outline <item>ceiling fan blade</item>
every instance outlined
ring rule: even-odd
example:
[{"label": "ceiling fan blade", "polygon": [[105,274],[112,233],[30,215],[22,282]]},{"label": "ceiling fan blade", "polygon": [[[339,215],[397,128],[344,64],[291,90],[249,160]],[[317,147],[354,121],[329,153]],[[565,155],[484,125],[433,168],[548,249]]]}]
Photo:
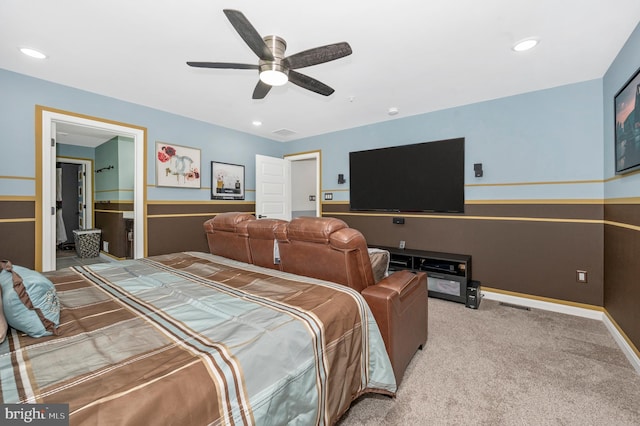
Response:
[{"label": "ceiling fan blade", "polygon": [[350,55],[352,52],[350,45],[346,42],[342,42],[319,47],[300,52],[292,55],[284,59],[285,64],[291,69],[306,67],[331,61],[337,59]]},{"label": "ceiling fan blade", "polygon": [[258,65],[252,64],[231,63],[209,62],[198,62],[188,61],[187,65],[194,67],[208,68],[227,69],[258,69]]},{"label": "ceiling fan blade", "polygon": [[289,73],[289,81],[294,84],[306,89],[322,95],[327,96],[331,95],[334,91],[334,89],[315,79],[306,75],[290,70]]},{"label": "ceiling fan blade", "polygon": [[241,11],[229,9],[224,9],[223,11],[236,30],[245,42],[260,59],[267,61],[273,61],[274,59],[273,54],[260,35]]},{"label": "ceiling fan blade", "polygon": [[270,90],[272,86],[269,85],[264,83],[260,80],[259,80],[254,90],[253,94],[252,99],[262,99],[267,95]]}]

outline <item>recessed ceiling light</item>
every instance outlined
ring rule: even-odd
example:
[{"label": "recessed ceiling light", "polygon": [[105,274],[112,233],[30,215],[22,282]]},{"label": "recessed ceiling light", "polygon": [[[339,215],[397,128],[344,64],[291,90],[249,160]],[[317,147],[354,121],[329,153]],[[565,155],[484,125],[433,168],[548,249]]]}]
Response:
[{"label": "recessed ceiling light", "polygon": [[258,120],[255,120],[251,123],[255,126],[258,127],[262,125],[262,122]]},{"label": "recessed ceiling light", "polygon": [[20,48],[20,51],[24,54],[31,57],[38,59],[45,59],[47,56],[41,52],[34,49],[28,48]]},{"label": "recessed ceiling light", "polygon": [[518,42],[514,45],[512,49],[515,51],[520,52],[529,50],[535,47],[539,42],[539,40],[534,38],[530,38],[528,39],[522,40]]}]

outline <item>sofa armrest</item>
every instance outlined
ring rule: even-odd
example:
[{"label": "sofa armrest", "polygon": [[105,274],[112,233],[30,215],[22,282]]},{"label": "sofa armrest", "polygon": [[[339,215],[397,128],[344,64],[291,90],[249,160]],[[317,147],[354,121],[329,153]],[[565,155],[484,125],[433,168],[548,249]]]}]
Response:
[{"label": "sofa armrest", "polygon": [[401,381],[405,370],[416,351],[426,343],[428,331],[428,308],[427,277],[425,272],[414,273],[407,271],[399,271],[392,274],[375,285],[368,287],[361,292],[368,304],[378,325],[393,367],[397,385]]},{"label": "sofa armrest", "polygon": [[381,280],[377,284],[366,289],[362,293],[364,294],[368,289],[372,295],[376,293],[376,288],[386,288],[396,293],[401,300],[420,290],[420,286],[424,286],[426,290],[426,273],[422,272],[415,273],[408,271],[398,271]]}]

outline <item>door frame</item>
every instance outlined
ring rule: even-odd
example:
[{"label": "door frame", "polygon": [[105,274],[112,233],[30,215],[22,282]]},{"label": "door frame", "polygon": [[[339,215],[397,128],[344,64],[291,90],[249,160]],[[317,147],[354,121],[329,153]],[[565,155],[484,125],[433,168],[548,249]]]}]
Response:
[{"label": "door frame", "polygon": [[147,128],[85,115],[36,105],[36,190],[35,269],[42,271],[55,270],[56,263],[55,226],[55,168],[56,148],[52,146],[51,137],[55,122],[63,122],[102,129],[132,138],[134,142],[134,165],[135,169],[134,186],[134,258],[146,257],[147,251],[146,226],[146,164]]}]

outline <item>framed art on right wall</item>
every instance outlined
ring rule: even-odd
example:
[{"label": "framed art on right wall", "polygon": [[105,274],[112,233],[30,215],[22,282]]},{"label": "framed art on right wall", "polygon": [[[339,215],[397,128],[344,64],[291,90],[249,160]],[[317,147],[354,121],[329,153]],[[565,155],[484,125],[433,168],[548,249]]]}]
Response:
[{"label": "framed art on right wall", "polygon": [[615,170],[616,174],[621,174],[640,169],[640,68],[634,74],[617,93],[614,98],[615,138]]}]

